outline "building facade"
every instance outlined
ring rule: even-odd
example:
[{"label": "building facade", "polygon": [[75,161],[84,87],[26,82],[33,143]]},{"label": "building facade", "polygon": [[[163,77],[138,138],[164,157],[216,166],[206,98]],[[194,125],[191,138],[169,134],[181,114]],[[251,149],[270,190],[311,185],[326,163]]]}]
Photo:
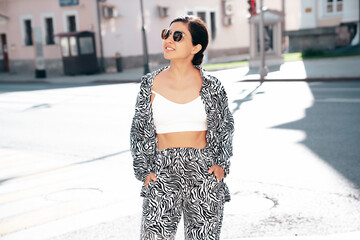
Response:
[{"label": "building facade", "polygon": [[[123,69],[143,66],[143,47],[141,31],[142,25],[140,7],[140,1],[110,0],[0,0],[0,15],[1,59],[2,71],[33,73],[37,51],[34,45],[34,28],[41,29],[43,56],[48,74],[61,74],[63,70],[61,52],[58,34],[66,32],[85,31],[91,31],[95,33],[97,55],[99,59],[103,57],[106,71],[115,71],[115,54],[121,55]],[[248,52],[249,43],[247,17],[248,12],[246,0],[199,0],[195,2],[190,0],[177,1],[159,0],[143,0],[148,50],[150,57],[150,63],[155,65],[164,62],[162,55],[162,47],[160,33],[163,28],[168,28],[171,20],[178,16],[192,14],[201,17],[208,25],[210,36],[210,41],[207,58],[212,58],[225,55],[234,55]]]},{"label": "building facade", "polygon": [[336,48],[349,46],[359,44],[359,17],[360,11],[359,0],[300,0],[300,24],[299,29],[285,32],[288,37],[289,35],[289,52],[298,52],[309,48],[313,49],[332,50]]},{"label": "building facade", "polygon": [[[116,0],[0,0],[0,73],[5,71],[32,74],[38,64],[39,54],[43,57],[45,68],[48,74],[64,74],[61,47],[59,35],[70,32],[78,32],[89,31],[95,34],[96,55],[99,60],[103,59],[105,71],[116,71],[115,55],[121,56],[123,69],[143,66],[142,17],[140,9],[140,1]],[[249,5],[247,0],[184,0],[180,1],[160,0],[143,0],[148,52],[150,57],[150,67],[166,63],[163,58],[160,34],[161,30],[169,27],[169,23],[176,17],[188,14],[196,15],[200,17],[207,23],[210,35],[210,41],[206,56],[208,60],[218,57],[231,55],[248,54],[250,43],[249,14]],[[309,39],[315,39],[319,36],[311,33],[330,27],[341,37],[336,39],[344,45],[354,42],[359,38],[358,19],[359,0],[264,0],[264,6],[271,10],[285,13],[281,31],[285,30],[290,39],[283,38],[282,44],[282,51],[291,51],[300,50],[307,45],[296,41],[303,42],[310,41],[305,36],[310,35]],[[42,51],[34,43],[41,41]],[[34,32],[42,34],[34,36]],[[344,40],[345,35],[349,36]]]}]

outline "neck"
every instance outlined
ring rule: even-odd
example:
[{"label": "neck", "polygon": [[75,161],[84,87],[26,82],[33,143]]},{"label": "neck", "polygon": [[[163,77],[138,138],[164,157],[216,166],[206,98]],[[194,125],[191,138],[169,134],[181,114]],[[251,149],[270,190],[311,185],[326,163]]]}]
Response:
[{"label": "neck", "polygon": [[177,62],[171,61],[169,69],[169,73],[172,75],[174,80],[179,81],[177,80],[182,81],[184,80],[184,76],[186,76],[192,73],[193,73],[195,67],[192,64],[192,62],[186,62],[188,63],[181,62]]}]

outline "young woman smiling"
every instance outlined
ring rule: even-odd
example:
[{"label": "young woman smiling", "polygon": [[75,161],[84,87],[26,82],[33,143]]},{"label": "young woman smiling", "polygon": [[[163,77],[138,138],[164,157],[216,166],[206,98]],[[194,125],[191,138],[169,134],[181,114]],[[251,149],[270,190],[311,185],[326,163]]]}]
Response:
[{"label": "young woman smiling", "polygon": [[162,31],[164,58],[170,60],[170,65],[143,76],[135,108],[135,115],[133,119],[130,136],[135,176],[144,183],[140,194],[144,197],[141,231],[141,239],[174,239],[180,218],[184,216],[184,225],[186,239],[219,239],[223,215],[224,203],[230,200],[230,193],[223,179],[229,173],[230,159],[232,155],[232,137],[234,130],[234,123],[232,115],[228,107],[228,101],[225,90],[218,79],[206,73],[200,66],[204,56],[204,52],[208,44],[208,32],[205,24],[201,19],[191,16],[175,18],[170,24],[170,28]]}]

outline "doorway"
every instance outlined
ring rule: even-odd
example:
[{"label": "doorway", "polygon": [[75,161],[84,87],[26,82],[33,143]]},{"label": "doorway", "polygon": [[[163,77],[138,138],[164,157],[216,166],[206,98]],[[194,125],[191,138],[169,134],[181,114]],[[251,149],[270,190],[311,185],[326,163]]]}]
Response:
[{"label": "doorway", "polygon": [[8,50],[6,34],[0,34],[0,72],[9,72],[9,63]]}]

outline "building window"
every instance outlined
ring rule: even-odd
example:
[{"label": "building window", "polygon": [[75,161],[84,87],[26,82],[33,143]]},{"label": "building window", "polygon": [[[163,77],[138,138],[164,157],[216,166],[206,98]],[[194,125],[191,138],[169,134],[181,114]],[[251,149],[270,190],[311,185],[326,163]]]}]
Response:
[{"label": "building window", "polygon": [[205,23],[207,23],[206,18],[206,12],[197,12],[197,16],[202,19]]},{"label": "building window", "polygon": [[216,11],[211,11],[206,10],[198,11],[188,10],[187,13],[189,15],[194,15],[198,17],[203,20],[206,24],[208,28],[209,33],[209,37],[213,40],[216,38],[217,29],[216,18]]},{"label": "building window", "polygon": [[337,7],[337,12],[342,12],[343,10],[343,1],[342,0],[338,0],[337,2],[336,9]]},{"label": "building window", "polygon": [[75,15],[69,15],[68,17],[67,15],[67,20],[68,32],[76,32],[76,20]]},{"label": "building window", "polygon": [[333,13],[339,13],[343,11],[343,0],[326,0],[326,13],[330,14]]},{"label": "building window", "polygon": [[71,36],[70,39],[70,48],[71,56],[78,56],[78,48],[76,38],[75,36]]},{"label": "building window", "polygon": [[94,53],[93,40],[91,37],[83,37],[79,38],[80,47],[80,51],[82,55],[88,54],[92,54]]},{"label": "building window", "polygon": [[33,45],[32,28],[32,23],[30,19],[25,19],[24,22],[24,26],[25,40],[24,38],[25,42],[25,46],[31,46]]},{"label": "building window", "polygon": [[67,10],[69,11],[65,11],[62,13],[63,29],[64,32],[75,32],[79,30],[79,26],[80,26],[79,22],[78,13],[76,10]]},{"label": "building window", "polygon": [[68,57],[69,55],[69,46],[68,39],[67,37],[63,37],[63,39],[62,37],[60,43],[62,55],[64,57]]},{"label": "building window", "polygon": [[45,32],[46,30],[45,40],[47,45],[51,45],[55,44],[54,35],[54,29],[53,18],[45,18]]}]

